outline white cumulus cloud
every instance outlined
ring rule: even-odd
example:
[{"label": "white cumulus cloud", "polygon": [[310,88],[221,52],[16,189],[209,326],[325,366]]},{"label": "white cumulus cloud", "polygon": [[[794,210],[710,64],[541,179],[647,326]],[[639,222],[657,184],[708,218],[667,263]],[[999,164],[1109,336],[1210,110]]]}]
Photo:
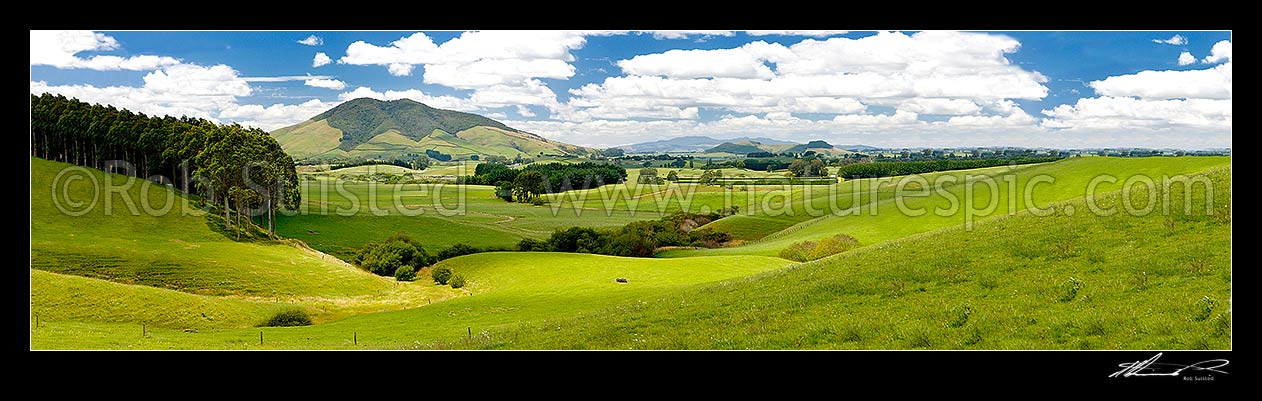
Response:
[{"label": "white cumulus cloud", "polygon": [[43,81],[31,81],[31,94],[53,93],[77,98],[85,102],[106,104],[154,115],[189,116],[214,119],[220,109],[236,106],[237,97],[248,96],[252,93],[250,86],[235,70],[225,65],[206,67],[189,64],[181,64],[166,67],[143,76],[143,85],[139,87],[125,86],[98,87],[93,85],[50,85]]},{"label": "white cumulus cloud", "polygon": [[1216,63],[1224,61],[1231,62],[1232,50],[1232,45],[1231,41],[1224,40],[1216,43],[1211,50],[1211,54],[1203,59],[1203,63]]},{"label": "white cumulus cloud", "polygon": [[332,60],[326,53],[322,52],[317,52],[314,57],[312,63],[313,68],[322,66],[330,64]]},{"label": "white cumulus cloud", "polygon": [[1103,96],[1092,98],[1081,98],[1074,105],[1064,104],[1042,112],[1054,119],[1044,121],[1045,126],[1053,128],[1097,128],[1120,129],[1191,127],[1198,128],[1224,129],[1230,132],[1232,116],[1231,99],[1167,99],[1159,100],[1122,97]]},{"label": "white cumulus cloud", "polygon": [[468,100],[450,96],[430,96],[417,89],[411,89],[399,91],[389,90],[382,92],[376,91],[369,87],[358,87],[354,90],[339,94],[339,100],[344,101],[360,98],[370,98],[389,101],[403,99],[411,99],[436,108],[464,111],[475,111],[479,106]]},{"label": "white cumulus cloud", "polygon": [[1176,71],[1159,71],[1147,70],[1136,73],[1109,77],[1088,84],[1101,96],[1079,99],[1073,104],[1063,104],[1041,112],[1050,117],[1041,122],[1044,127],[1072,132],[1081,132],[1099,135],[1132,135],[1138,133],[1161,139],[1163,146],[1184,146],[1197,148],[1230,146],[1232,123],[1232,69],[1230,41],[1223,41],[1215,45],[1210,57],[1225,63],[1207,69]]},{"label": "white cumulus cloud", "polygon": [[[415,65],[426,65],[426,81],[432,80],[451,83],[453,87],[470,87],[494,85],[502,81],[529,78],[568,78],[574,74],[573,66],[567,64],[575,59],[569,50],[581,48],[586,41],[580,33],[561,31],[472,31],[438,45],[423,33],[416,33],[393,42],[388,46],[379,46],[360,41],[355,42],[348,46],[346,55],[338,63],[357,65],[386,65],[394,75],[408,75]],[[457,74],[466,68],[473,77],[464,79]],[[437,70],[437,78],[428,78],[431,70]],[[486,78],[489,75],[504,75],[497,79]]]},{"label": "white cumulus cloud", "polygon": [[644,34],[650,34],[656,39],[685,39],[691,36],[722,36],[727,37],[734,36],[734,31],[710,30],[655,30],[653,31],[637,31],[637,33]]},{"label": "white cumulus cloud", "polygon": [[523,117],[534,117],[537,115],[527,107],[521,105],[517,105],[516,110],[519,115]]},{"label": "white cumulus cloud", "polygon": [[779,44],[771,44],[761,41],[746,44],[738,48],[709,50],[670,50],[662,53],[639,55],[627,60],[618,61],[617,64],[625,73],[633,75],[659,75],[675,78],[702,78],[707,77],[768,79],[775,75],[765,62],[778,60],[790,56],[789,49]]},{"label": "white cumulus cloud", "polygon": [[898,106],[899,110],[905,110],[923,114],[952,115],[961,115],[976,114],[982,110],[978,104],[972,101],[963,99],[933,98],[916,98],[900,102]]},{"label": "white cumulus cloud", "polygon": [[337,90],[341,90],[346,88],[347,84],[342,81],[334,79],[321,79],[318,78],[314,79],[308,79],[303,82],[307,86]]},{"label": "white cumulus cloud", "polygon": [[88,58],[79,58],[78,53],[90,51],[105,51],[118,50],[120,46],[116,39],[107,35],[90,31],[30,31],[30,66],[46,65],[64,69],[121,70],[142,71],[153,70],[166,66],[180,64],[179,60],[171,57],[147,55],[125,57],[110,55],[99,55]]},{"label": "white cumulus cloud", "polygon": [[[577,122],[603,118],[693,118],[692,108],[707,108],[739,113],[832,113],[845,115],[865,112],[868,105],[897,106],[914,117],[915,113],[957,115],[981,113],[982,105],[1008,99],[1042,99],[1047,95],[1046,76],[1012,64],[1005,56],[1018,50],[1021,43],[1004,35],[951,32],[922,32],[912,35],[894,32],[885,32],[857,39],[840,37],[823,40],[808,39],[789,46],[758,41],[735,48],[707,50],[671,50],[618,61],[626,76],[616,76],[569,91],[573,95],[557,115]],[[839,121],[862,121],[885,118],[874,115],[870,118],[844,117]]]},{"label": "white cumulus cloud", "polygon": [[575,74],[573,50],[581,48],[586,42],[582,31],[469,31],[441,44],[436,43],[424,33],[419,32],[401,38],[384,47],[361,41],[355,42],[348,46],[345,56],[338,60],[340,64],[385,66],[393,76],[407,76],[413,74],[416,66],[422,66],[422,82],[462,89],[472,89],[471,101],[484,100],[493,104],[499,104],[511,99],[555,110],[558,104],[555,94],[537,79],[568,79]]},{"label": "white cumulus cloud", "polygon": [[1189,65],[1196,63],[1197,59],[1189,52],[1185,51],[1179,54],[1177,61],[1178,65],[1182,66]]},{"label": "white cumulus cloud", "polygon": [[1171,38],[1167,39],[1152,39],[1152,42],[1156,43],[1174,45],[1182,46],[1188,44],[1187,38],[1178,34],[1174,34]]},{"label": "white cumulus cloud", "polygon": [[273,104],[269,106],[255,105],[239,105],[227,107],[218,114],[220,119],[237,122],[243,125],[255,126],[270,131],[304,121],[335,106],[341,102],[326,102],[316,99],[312,99],[302,103],[293,105],[279,104]]},{"label": "white cumulus cloud", "polygon": [[1209,69],[1197,70],[1171,70],[1161,71],[1147,70],[1132,74],[1106,77],[1106,79],[1087,83],[1099,94],[1105,96],[1133,96],[1148,99],[1193,98],[1228,99],[1232,98],[1232,84],[1231,63],[1227,62]]},{"label": "white cumulus cloud", "polygon": [[309,46],[318,46],[323,45],[323,39],[315,35],[311,35],[308,37],[297,41],[297,43]]}]

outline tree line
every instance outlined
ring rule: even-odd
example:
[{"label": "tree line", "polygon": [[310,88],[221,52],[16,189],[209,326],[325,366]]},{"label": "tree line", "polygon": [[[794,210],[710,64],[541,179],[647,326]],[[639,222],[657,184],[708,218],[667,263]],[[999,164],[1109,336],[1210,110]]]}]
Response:
[{"label": "tree line", "polygon": [[636,257],[652,257],[657,247],[668,246],[718,247],[732,239],[729,233],[697,228],[712,221],[733,215],[739,211],[736,206],[705,214],[680,212],[655,220],[633,222],[621,227],[609,229],[596,229],[585,227],[573,227],[555,230],[547,239],[537,240],[528,238],[518,242],[517,251],[524,251],[587,253]]},{"label": "tree line", "polygon": [[914,161],[880,162],[851,164],[840,167],[837,174],[841,177],[848,178],[869,178],[927,173],[931,172],[990,167],[1012,164],[1027,164],[1049,162],[1061,159],[1061,157],[1018,157],[1014,158],[966,159],[947,159]]},{"label": "tree line", "polygon": [[[246,128],[236,124],[225,125],[193,117],[150,116],[107,105],[91,104],[72,98],[44,93],[39,96],[31,94],[31,155],[36,157],[105,170],[122,170],[116,172],[169,185],[191,195],[198,195],[210,205],[222,208],[226,228],[232,229],[231,212],[237,212],[239,236],[240,220],[245,213],[266,217],[266,230],[273,236],[275,232],[275,212],[281,208],[293,209],[301,202],[293,160],[267,132],[257,128]],[[115,164],[114,159],[130,163],[131,167]]]},{"label": "tree line", "polygon": [[370,165],[392,165],[410,169],[421,170],[427,169],[431,161],[426,155],[413,154],[410,160],[405,158],[383,159],[370,159],[360,158],[350,159],[340,162],[330,164],[328,169],[333,170]]},{"label": "tree line", "polygon": [[550,163],[532,164],[519,169],[514,169],[498,163],[480,163],[475,168],[474,174],[460,179],[459,183],[479,185],[495,185],[500,191],[512,191],[511,198],[516,199],[520,202],[529,202],[539,195],[566,191],[576,189],[588,189],[607,184],[623,183],[627,176],[625,168],[609,163],[583,162],[579,163]]}]

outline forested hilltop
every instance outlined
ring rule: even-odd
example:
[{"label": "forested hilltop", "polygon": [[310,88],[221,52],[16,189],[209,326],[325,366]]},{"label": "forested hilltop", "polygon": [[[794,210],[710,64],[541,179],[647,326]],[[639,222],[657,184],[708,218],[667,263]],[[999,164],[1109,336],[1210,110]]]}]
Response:
[{"label": "forested hilltop", "polygon": [[40,96],[31,95],[31,154],[36,157],[105,170],[171,185],[221,208],[227,228],[231,228],[230,212],[236,211],[240,215],[251,209],[267,218],[267,232],[275,234],[274,212],[282,207],[293,208],[301,201],[293,160],[267,132],[256,128],[219,124],[200,118],[144,115],[108,105],[90,104],[71,98],[46,93]]}]

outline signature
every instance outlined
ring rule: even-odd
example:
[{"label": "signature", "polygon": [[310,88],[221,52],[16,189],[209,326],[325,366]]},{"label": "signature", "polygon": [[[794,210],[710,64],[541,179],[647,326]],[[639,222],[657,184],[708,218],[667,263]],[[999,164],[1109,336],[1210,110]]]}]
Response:
[{"label": "signature", "polygon": [[1186,365],[1171,363],[1162,363],[1156,362],[1164,353],[1159,353],[1147,360],[1123,363],[1117,365],[1123,368],[1108,377],[1159,376],[1176,377],[1187,370],[1228,374],[1218,369],[1230,363],[1225,359],[1213,359]]}]

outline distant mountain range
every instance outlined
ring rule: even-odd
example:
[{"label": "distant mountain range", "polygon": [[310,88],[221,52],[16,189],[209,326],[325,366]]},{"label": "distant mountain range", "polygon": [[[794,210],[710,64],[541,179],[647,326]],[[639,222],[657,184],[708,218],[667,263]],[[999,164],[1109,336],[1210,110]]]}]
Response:
[{"label": "distant mountain range", "polygon": [[354,158],[391,159],[410,154],[424,154],[428,150],[437,151],[457,159],[468,159],[474,156],[536,157],[541,153],[548,155],[586,155],[597,151],[590,148],[562,143],[546,139],[534,134],[515,129],[495,120],[475,114],[434,108],[409,99],[383,101],[367,98],[360,98],[345,102],[304,122],[270,132],[288,154],[300,161],[334,161]]},{"label": "distant mountain range", "polygon": [[804,144],[795,142],[762,137],[744,137],[725,139],[720,139],[704,136],[686,136],[677,138],[620,146],[619,148],[630,153],[698,152],[719,153],[728,153],[741,155],[758,152],[781,153],[785,152],[800,153],[809,150],[815,150],[819,153],[839,153],[862,152],[874,150],[879,148],[865,145],[852,145],[834,146],[822,141],[814,141]]},{"label": "distant mountain range", "polygon": [[798,143],[767,138],[756,138],[744,137],[728,139],[717,139],[705,136],[687,136],[663,140],[620,146],[619,148],[630,153],[653,153],[676,152],[700,152],[720,145],[726,142],[753,141],[765,144],[782,145],[793,145]]},{"label": "distant mountain range", "polygon": [[735,155],[746,155],[752,153],[764,152],[773,154],[788,153],[803,153],[807,151],[835,155],[841,155],[854,153],[851,151],[835,147],[825,141],[816,140],[803,144],[789,142],[785,143],[769,144],[754,140],[744,140],[726,142],[703,151],[707,153],[727,153]]}]

